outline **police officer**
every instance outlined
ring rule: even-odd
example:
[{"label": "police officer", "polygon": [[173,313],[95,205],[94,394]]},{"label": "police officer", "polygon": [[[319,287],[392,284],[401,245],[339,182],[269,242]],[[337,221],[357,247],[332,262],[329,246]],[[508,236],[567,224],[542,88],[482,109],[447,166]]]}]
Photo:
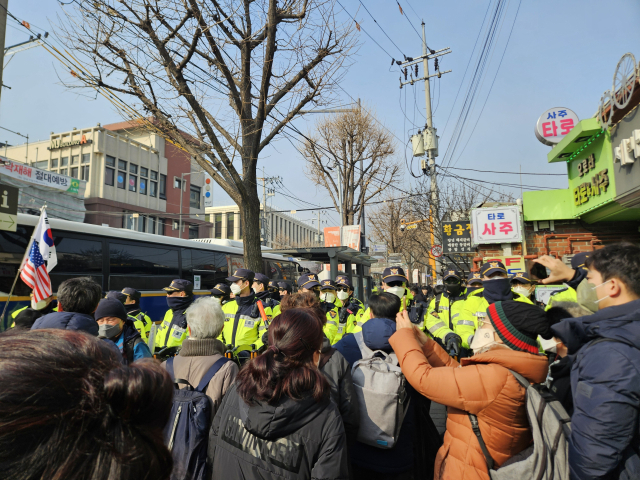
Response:
[{"label": "police officer", "polygon": [[156,352],[166,347],[176,347],[181,345],[188,335],[185,312],[194,300],[193,289],[193,284],[189,281],[181,279],[176,279],[171,282],[170,286],[163,289],[167,292],[167,304],[169,308],[165,314],[164,318],[157,331],[155,339],[155,350]]},{"label": "police officer", "polygon": [[515,292],[511,288],[511,283],[505,266],[500,261],[491,261],[482,265],[480,269],[480,273],[482,277],[482,284],[483,288],[475,291],[467,295],[463,310],[460,315],[458,333],[462,339],[462,347],[468,349],[478,325],[478,320],[484,320],[487,316],[486,310],[490,304],[500,301],[512,300],[530,304],[533,304],[530,300]]},{"label": "police officer", "polygon": [[261,273],[255,273],[252,288],[256,295],[256,298],[262,302],[266,314],[269,321],[276,316],[280,314],[280,308],[279,301],[274,300],[270,291],[268,290],[269,286],[269,280],[267,276]]},{"label": "police officer", "polygon": [[273,280],[270,280],[268,286],[268,290],[271,295],[271,298],[278,302],[280,302],[281,298],[280,299],[279,287],[277,282]]},{"label": "police officer", "polygon": [[325,326],[324,331],[331,344],[335,343],[339,328],[338,329],[339,317],[339,310],[343,303],[337,298],[336,285],[332,280],[322,280],[320,283],[320,305],[326,315],[327,320]]},{"label": "police officer", "polygon": [[[401,310],[403,297],[404,299],[405,307],[410,306],[410,302],[413,300],[413,296],[406,286],[408,282],[408,280],[402,268],[398,266],[399,267],[388,267],[383,271],[382,286],[382,290],[388,293],[391,293],[397,296],[401,299]],[[358,322],[356,326],[352,332],[360,331],[363,324],[370,319],[370,310],[368,307]]]},{"label": "police officer", "polygon": [[234,274],[226,279],[230,284],[230,291],[234,294],[234,298],[222,307],[225,317],[225,323],[219,339],[230,348],[237,348],[239,358],[248,358],[251,350],[251,345],[255,345],[256,349],[262,346],[262,335],[267,327],[263,322],[257,303],[256,295],[252,289],[256,273],[247,269],[237,269]]},{"label": "police officer", "polygon": [[57,301],[53,300],[53,296],[48,297],[35,304],[35,309],[33,303],[33,291],[30,294],[31,303],[24,307],[19,308],[11,313],[11,317],[14,322],[12,325],[12,329],[15,325],[15,319],[20,313],[29,309],[40,312],[42,316],[57,310]]},{"label": "police officer", "polygon": [[339,316],[338,331],[335,338],[335,343],[341,339],[344,335],[353,331],[359,319],[364,315],[365,309],[364,305],[360,300],[353,296],[354,290],[352,283],[348,276],[344,275],[338,275],[335,282],[338,300],[342,303],[342,307],[339,307]]},{"label": "police officer", "polygon": [[[321,297],[321,286],[316,274],[304,274],[297,279],[298,291],[302,293],[313,293],[320,301]],[[327,320],[323,330],[326,336],[331,343],[337,332],[338,308],[331,308],[325,301],[321,301],[321,306],[326,314]],[[333,288],[335,298],[338,299],[335,295],[335,285]],[[325,299],[327,298],[325,294]]]},{"label": "police officer", "polygon": [[141,293],[135,289],[130,287],[126,287],[120,292],[126,296],[124,303],[125,310],[126,310],[129,317],[131,317],[135,327],[138,331],[145,342],[148,342],[152,323],[151,319],[140,309],[140,303]]},{"label": "police officer", "polygon": [[533,293],[535,292],[535,288],[528,273],[524,272],[517,272],[510,278],[512,290],[517,293],[530,300],[535,301],[532,297]]},{"label": "police officer", "polygon": [[229,286],[225,283],[218,283],[211,291],[211,296],[218,300],[218,301],[222,307],[231,300],[230,297],[231,291]]},{"label": "police officer", "polygon": [[[562,289],[552,293],[547,304],[546,310],[552,308],[554,303],[561,302],[570,302],[575,303],[578,301],[577,292],[578,285],[585,279],[588,272],[586,265],[586,261],[592,252],[581,252],[574,255],[571,260],[571,267],[574,271],[573,277],[567,280]],[[539,261],[542,259],[536,259]]]},{"label": "police officer", "polygon": [[467,278],[467,284],[465,293],[468,295],[482,288],[482,278],[480,272],[471,272]]},{"label": "police officer", "polygon": [[466,297],[464,292],[463,277],[462,272],[455,270],[447,270],[443,278],[445,291],[436,295],[430,302],[426,317],[426,328],[433,338],[444,346],[445,350],[452,356],[460,356],[461,352],[462,339],[458,331],[464,330],[465,320],[461,320],[461,315],[464,305]]},{"label": "police officer", "polygon": [[124,304],[126,300],[126,294],[125,294],[120,291],[114,290],[112,290],[107,292],[104,298],[107,299],[112,299],[117,300]]},{"label": "police officer", "polygon": [[282,301],[282,297],[286,295],[291,295],[292,291],[292,288],[290,284],[286,282],[278,282],[277,284],[280,297],[280,301]]}]

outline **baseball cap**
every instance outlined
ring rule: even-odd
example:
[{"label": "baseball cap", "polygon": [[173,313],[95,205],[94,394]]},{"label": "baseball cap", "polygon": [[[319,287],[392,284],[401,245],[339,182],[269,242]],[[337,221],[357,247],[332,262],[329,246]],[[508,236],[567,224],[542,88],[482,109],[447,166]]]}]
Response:
[{"label": "baseball cap", "polygon": [[349,288],[353,289],[353,285],[351,281],[348,276],[344,275],[338,275],[335,281],[336,285],[340,285],[349,287]]},{"label": "baseball cap", "polygon": [[226,278],[226,280],[233,283],[243,279],[249,280],[250,283],[252,283],[256,274],[252,271],[247,269],[237,269],[232,276]]},{"label": "baseball cap", "polygon": [[508,273],[505,267],[502,262],[496,261],[487,262],[481,266],[480,271],[483,276],[489,275],[493,273],[498,272]]},{"label": "baseball cap", "polygon": [[213,296],[226,296],[230,295],[231,291],[229,286],[225,283],[220,283],[216,285],[215,286],[215,287],[211,289],[211,292]]},{"label": "baseball cap", "polygon": [[119,291],[114,291],[108,291],[105,297],[107,299],[111,299],[116,300],[123,304],[126,300],[126,295]]},{"label": "baseball cap", "polygon": [[469,285],[475,282],[477,282],[482,283],[482,279],[480,273],[476,272],[471,272],[467,278],[467,284]]},{"label": "baseball cap", "polygon": [[528,273],[526,272],[516,272],[511,278],[512,283],[513,282],[526,283],[531,283],[531,279]]},{"label": "baseball cap", "polygon": [[183,291],[188,294],[193,294],[193,285],[190,281],[181,279],[174,279],[171,283],[169,287],[162,288],[168,293],[179,291]]},{"label": "baseball cap", "polygon": [[336,288],[336,284],[334,281],[330,280],[323,280],[320,282],[321,290],[327,290],[331,289],[335,290]]},{"label": "baseball cap", "polygon": [[269,284],[269,278],[265,275],[261,273],[255,273],[254,278],[254,282],[258,282],[263,284],[266,288]]},{"label": "baseball cap", "polygon": [[279,289],[282,289],[288,291],[286,292],[291,292],[292,290],[291,285],[290,285],[286,282],[278,282],[277,285]]},{"label": "baseball cap", "polygon": [[137,290],[131,287],[126,287],[120,292],[128,296],[133,300],[137,300],[141,298],[141,293]]},{"label": "baseball cap", "polygon": [[383,274],[382,280],[387,283],[395,281],[408,282],[407,278],[406,278],[404,270],[400,267],[389,267],[384,269]]},{"label": "baseball cap", "polygon": [[278,283],[273,280],[270,280],[268,286],[269,288],[273,288],[278,289]]},{"label": "baseball cap", "polygon": [[306,274],[299,277],[297,281],[298,287],[303,288],[310,289],[317,286],[320,286],[320,283],[318,282],[317,275],[313,274]]},{"label": "baseball cap", "polygon": [[571,267],[574,269],[581,269],[586,270],[587,268],[585,264],[587,259],[593,252],[581,252],[574,255],[571,260]]},{"label": "baseball cap", "polygon": [[445,281],[449,278],[453,277],[457,278],[461,280],[463,277],[463,273],[457,270],[446,270],[445,273],[443,280],[445,280]]}]

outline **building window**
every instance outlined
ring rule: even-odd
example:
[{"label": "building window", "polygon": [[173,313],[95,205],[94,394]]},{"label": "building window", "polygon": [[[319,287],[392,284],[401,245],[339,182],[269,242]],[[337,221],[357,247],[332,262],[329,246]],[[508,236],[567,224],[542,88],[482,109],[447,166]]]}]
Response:
[{"label": "building window", "polygon": [[167,219],[159,218],[157,220],[157,234],[160,235],[165,235],[165,228],[167,221]]},{"label": "building window", "polygon": [[78,167],[72,167],[70,170],[70,176],[73,178],[79,178],[78,175]]},{"label": "building window", "polygon": [[157,181],[158,179],[158,172],[156,171],[151,170],[150,173],[150,179],[153,181]]},{"label": "building window", "polygon": [[51,168],[57,168],[58,166],[58,159],[56,158],[57,159],[52,159],[51,162]]},{"label": "building window", "polygon": [[[84,165],[80,167],[81,169],[81,179],[87,181],[89,181],[89,172],[90,166],[88,165]],[[112,182],[113,185],[113,176],[111,180]]]},{"label": "building window", "polygon": [[147,218],[146,217],[141,215],[141,216],[138,217],[137,228],[138,232],[142,232],[142,233],[146,232],[146,223]]},{"label": "building window", "polygon": [[127,163],[127,162],[122,160],[118,160],[118,169],[126,171]]},{"label": "building window", "polygon": [[160,174],[159,189],[159,198],[162,199],[166,200],[166,175],[162,174]]},{"label": "building window", "polygon": [[122,171],[119,170],[117,176],[117,188],[124,189],[126,188],[126,172]]},{"label": "building window", "polygon": [[148,177],[148,169],[144,167],[140,167],[140,176],[146,178]]},{"label": "building window", "polygon": [[181,186],[181,178],[177,177],[174,177],[174,188],[179,189]]},{"label": "building window", "polygon": [[65,169],[61,168],[59,172],[60,174],[61,175],[65,175],[66,177],[68,169],[64,168]]},{"label": "building window", "polygon": [[150,196],[155,197],[157,196],[158,181],[158,172],[152,170],[151,169],[150,174],[149,193]]},{"label": "building window", "polygon": [[146,195],[147,193],[147,179],[142,177],[140,178],[139,189],[139,193],[143,195]]},{"label": "building window", "polygon": [[64,167],[68,166],[69,157],[62,157],[61,160],[61,166]]},{"label": "building window", "polygon": [[216,213],[214,217],[214,238],[218,239],[222,239],[222,214],[220,213]]},{"label": "building window", "polygon": [[114,171],[115,165],[115,157],[110,156],[106,154],[105,161],[105,185],[114,186],[115,170]]},{"label": "building window", "polygon": [[234,239],[234,220],[235,214],[232,212],[230,212],[226,214],[227,220],[227,239],[232,240]]},{"label": "building window", "polygon": [[199,238],[199,229],[198,225],[189,225],[188,234],[188,238],[191,239],[195,239]]},{"label": "building window", "polygon": [[132,175],[133,174],[137,175],[138,171],[138,167],[136,164],[130,163],[129,166],[129,171]]},{"label": "building window", "polygon": [[34,164],[35,168],[42,169],[48,169],[48,160],[44,160],[44,161],[35,162]]},{"label": "building window", "polygon": [[81,163],[84,164],[89,164],[90,162],[90,154],[82,154]]},{"label": "building window", "polygon": [[129,191],[136,192],[137,188],[137,176],[133,175],[129,175]]},{"label": "building window", "polygon": [[79,155],[75,155],[71,156],[71,165],[78,165],[79,163]]},{"label": "building window", "polygon": [[192,185],[190,187],[190,206],[191,208],[200,209],[201,207],[201,191],[200,187]]},{"label": "building window", "polygon": [[156,217],[149,217],[149,233],[154,234],[156,233]]},{"label": "building window", "polygon": [[173,230],[179,230],[180,226],[180,222],[177,220],[173,220]]}]

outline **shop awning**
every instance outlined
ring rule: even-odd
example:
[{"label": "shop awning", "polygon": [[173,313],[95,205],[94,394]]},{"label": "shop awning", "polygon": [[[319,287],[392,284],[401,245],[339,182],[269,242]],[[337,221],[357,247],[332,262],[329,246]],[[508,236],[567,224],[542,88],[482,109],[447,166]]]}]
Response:
[{"label": "shop awning", "polygon": [[595,118],[591,118],[580,121],[548,154],[548,163],[565,162],[570,161],[578,155],[600,135],[604,133],[599,121]]}]

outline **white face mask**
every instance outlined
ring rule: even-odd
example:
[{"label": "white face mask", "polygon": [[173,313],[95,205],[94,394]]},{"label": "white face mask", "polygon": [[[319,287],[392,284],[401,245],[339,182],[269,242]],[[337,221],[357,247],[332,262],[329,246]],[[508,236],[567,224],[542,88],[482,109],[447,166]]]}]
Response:
[{"label": "white face mask", "polygon": [[[604,300],[610,297],[609,295],[599,299],[594,302],[599,308],[599,303]],[[593,291],[596,291],[596,289],[605,284],[610,282],[612,280],[608,280],[592,288]]]},{"label": "white face mask", "polygon": [[406,292],[405,288],[400,286],[395,286],[397,287],[388,287],[386,291],[388,293],[389,293],[393,294],[397,296],[401,299],[405,296]]},{"label": "white face mask", "polygon": [[529,287],[521,286],[516,286],[511,288],[516,293],[525,297],[527,297],[530,295],[530,291]]},{"label": "white face mask", "polygon": [[222,299],[219,297],[212,297],[217,304],[221,305]]},{"label": "white face mask", "polygon": [[474,353],[474,355],[479,353],[494,345],[498,345],[499,344],[495,339],[493,330],[486,328],[481,328],[476,330],[475,334],[471,343],[470,346]]},{"label": "white face mask", "polygon": [[343,301],[348,299],[349,297],[349,296],[348,292],[342,291],[341,291],[337,293],[337,297],[341,300]]},{"label": "white face mask", "polygon": [[334,303],[336,298],[336,297],[335,293],[331,292],[327,292],[325,293],[321,293],[320,296],[320,300],[324,302],[330,303]]},{"label": "white face mask", "polygon": [[46,300],[42,300],[36,303],[32,297],[31,301],[31,305],[33,309],[37,310],[41,310],[45,308],[48,305]]},{"label": "white face mask", "polygon": [[548,340],[544,339],[540,337],[539,340],[541,348],[546,352],[551,353],[557,353],[557,347],[560,342],[554,337]]},{"label": "white face mask", "polygon": [[231,292],[235,295],[239,295],[242,291],[242,287],[235,283],[232,283],[230,286]]}]

